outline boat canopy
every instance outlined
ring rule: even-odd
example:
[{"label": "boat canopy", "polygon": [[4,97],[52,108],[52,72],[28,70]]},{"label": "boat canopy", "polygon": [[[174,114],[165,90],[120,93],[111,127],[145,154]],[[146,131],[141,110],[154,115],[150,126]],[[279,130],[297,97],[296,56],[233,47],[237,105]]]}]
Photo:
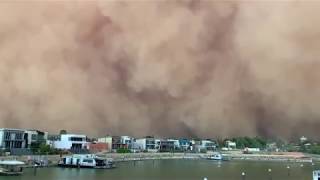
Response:
[{"label": "boat canopy", "polygon": [[25,163],[21,161],[11,160],[6,160],[4,161],[0,161],[0,165],[16,166],[20,165],[24,165]]}]

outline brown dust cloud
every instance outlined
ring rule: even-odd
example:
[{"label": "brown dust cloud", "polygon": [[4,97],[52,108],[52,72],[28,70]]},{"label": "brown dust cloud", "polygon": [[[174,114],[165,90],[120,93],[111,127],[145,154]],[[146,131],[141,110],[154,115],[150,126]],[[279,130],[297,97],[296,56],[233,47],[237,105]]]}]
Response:
[{"label": "brown dust cloud", "polygon": [[163,0],[45,1],[4,1],[0,2],[0,127],[44,129],[50,132],[58,132],[61,128],[73,132],[82,132],[94,136],[109,134],[124,134],[138,136],[151,135],[169,137],[205,137],[246,135],[274,136],[286,138],[300,135],[317,136],[320,126],[320,2],[308,1],[267,1]]}]

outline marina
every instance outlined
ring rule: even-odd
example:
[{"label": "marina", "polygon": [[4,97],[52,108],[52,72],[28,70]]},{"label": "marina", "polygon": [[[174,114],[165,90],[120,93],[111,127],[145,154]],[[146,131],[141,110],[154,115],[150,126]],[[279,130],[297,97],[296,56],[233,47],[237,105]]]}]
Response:
[{"label": "marina", "polygon": [[[117,163],[117,168],[108,170],[94,169],[63,168],[57,167],[41,168],[37,170],[37,174],[35,175],[32,168],[26,168],[23,176],[17,177],[0,177],[0,180],[40,180],[44,179],[49,180],[63,180],[74,179],[81,180],[116,179],[120,179],[124,180],[135,179],[143,180],[174,179],[203,180],[205,176],[209,180],[242,180],[242,172],[245,172],[245,180],[255,180],[272,178],[272,180],[313,180],[313,170],[320,168],[320,164],[304,163],[304,167],[299,163],[264,162],[226,161],[217,162],[215,161],[201,160],[147,160],[145,161],[141,161],[121,162]],[[271,168],[271,172],[267,171]],[[287,168],[289,165],[290,169]]]}]

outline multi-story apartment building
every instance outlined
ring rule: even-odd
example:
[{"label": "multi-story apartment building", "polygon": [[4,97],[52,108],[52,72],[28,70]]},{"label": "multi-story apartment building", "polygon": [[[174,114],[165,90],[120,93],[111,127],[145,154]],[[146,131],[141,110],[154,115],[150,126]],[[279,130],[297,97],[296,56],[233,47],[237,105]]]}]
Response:
[{"label": "multi-story apartment building", "polygon": [[25,140],[25,130],[17,129],[5,128],[1,128],[0,131],[0,149],[4,150],[17,149],[21,149],[26,147]]}]

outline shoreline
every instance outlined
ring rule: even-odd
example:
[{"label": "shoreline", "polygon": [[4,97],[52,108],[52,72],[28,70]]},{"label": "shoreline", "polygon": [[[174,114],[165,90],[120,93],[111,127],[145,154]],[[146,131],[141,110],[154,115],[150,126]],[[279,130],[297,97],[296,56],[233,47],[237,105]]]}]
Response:
[{"label": "shoreline", "polygon": [[[116,163],[125,162],[135,161],[158,160],[168,160],[172,159],[191,160],[204,160],[211,154],[201,153],[130,153],[126,154],[108,153],[103,154],[96,154],[105,158],[112,158]],[[310,154],[302,156],[285,155],[265,154],[246,154],[226,153],[222,153],[224,157],[228,160],[233,161],[237,161],[268,162],[278,162],[301,163],[305,163],[320,162],[320,156],[314,155],[310,155]],[[60,155],[34,155],[32,156],[0,156],[0,160],[17,160],[22,161],[26,163],[27,167],[34,167],[30,165],[33,159],[38,161],[43,160],[47,162],[48,166],[56,166],[60,159]]]}]

